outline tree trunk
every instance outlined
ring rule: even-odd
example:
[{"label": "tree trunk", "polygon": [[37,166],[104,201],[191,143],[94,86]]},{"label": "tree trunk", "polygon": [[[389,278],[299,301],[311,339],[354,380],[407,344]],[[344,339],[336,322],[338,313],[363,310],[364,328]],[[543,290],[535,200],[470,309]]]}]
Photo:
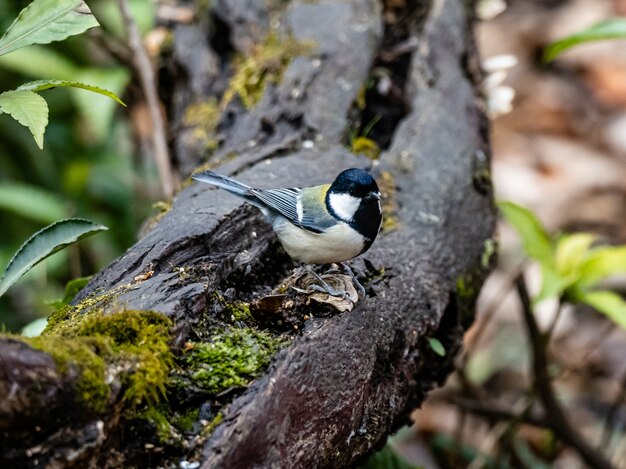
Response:
[{"label": "tree trunk", "polygon": [[[180,459],[199,461],[203,467],[349,467],[373,452],[424,400],[428,391],[448,377],[464,331],[472,321],[475,298],[489,269],[495,218],[489,175],[487,125],[478,88],[480,74],[465,3],[460,0],[410,1],[396,12],[372,0],[293,2],[279,11],[267,9],[264,1],[249,0],[238,2],[216,1],[209,20],[176,28],[172,59],[162,67],[162,96],[171,96],[170,113],[177,164],[188,173],[210,154],[209,165],[254,187],[303,186],[329,182],[345,167],[371,168],[384,193],[385,227],[369,251],[350,264],[365,284],[368,296],[351,311],[342,313],[280,286],[297,265],[283,252],[270,226],[257,211],[231,195],[198,183],[189,184],[176,196],[171,207],[139,242],[95,277],[68,308],[56,314],[46,336],[39,341],[0,337],[0,459],[14,466],[177,466]],[[264,363],[241,373],[221,369],[235,380],[215,381],[216,370],[191,359],[224,343],[228,347],[245,333],[243,353]],[[151,348],[159,339],[121,338],[102,326],[102,316],[140,318],[140,326],[159,327],[162,315],[146,316],[150,310],[169,317],[169,344],[173,354]],[[86,380],[86,373],[100,363],[62,354],[45,338],[61,336],[75,339],[103,360],[105,391]],[[362,143],[378,142],[384,152],[375,160],[350,152],[349,131],[361,132],[375,116],[382,116]],[[246,64],[267,69],[261,85],[233,87],[234,78]],[[161,382],[147,371],[146,350],[170,372]],[[261,349],[273,356],[268,367],[257,354]],[[244,92],[261,98],[246,108]],[[235,96],[216,105],[207,96]],[[446,355],[437,354],[432,338],[442,343]],[[192,416],[186,428],[175,423],[184,415]],[[264,62],[263,47],[279,56]],[[234,50],[258,61],[233,59]],[[201,119],[189,118],[193,109],[206,111]],[[220,364],[238,354],[225,349]],[[215,109],[220,115],[210,124]]]}]

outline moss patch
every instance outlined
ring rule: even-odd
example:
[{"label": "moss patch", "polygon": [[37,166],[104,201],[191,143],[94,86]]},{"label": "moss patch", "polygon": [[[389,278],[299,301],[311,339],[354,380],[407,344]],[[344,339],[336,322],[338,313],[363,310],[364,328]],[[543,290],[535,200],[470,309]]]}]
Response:
[{"label": "moss patch", "polygon": [[312,52],[313,44],[299,42],[292,38],[281,40],[276,33],[270,33],[263,44],[255,45],[248,56],[239,56],[233,61],[234,73],[230,81],[229,85],[222,98],[222,106],[223,108],[237,95],[246,108],[254,106],[262,97],[268,84],[276,84],[281,82],[284,71],[293,58]]},{"label": "moss patch", "polygon": [[395,197],[396,189],[394,177],[389,171],[383,171],[378,179],[379,188],[381,192],[382,204],[381,204],[383,219],[381,231],[387,232],[398,228],[398,218],[396,214],[396,206]]},{"label": "moss patch", "polygon": [[216,333],[209,342],[197,343],[190,344],[183,358],[186,377],[192,381],[195,386],[202,389],[211,394],[216,394],[233,387],[245,387],[253,379],[258,376],[264,367],[268,365],[273,355],[285,344],[284,340],[274,338],[269,333],[249,328],[224,331]]},{"label": "moss patch", "polygon": [[364,136],[360,136],[352,139],[350,149],[352,153],[357,154],[362,154],[375,161],[380,156],[381,150],[379,146],[375,141]]},{"label": "moss patch", "polygon": [[241,302],[228,302],[223,296],[215,291],[214,296],[215,300],[224,308],[224,312],[226,316],[224,319],[234,321],[244,322],[250,325],[255,322],[251,312],[249,303]]},{"label": "moss patch", "polygon": [[156,404],[164,395],[169,373],[173,360],[169,346],[171,321],[163,315],[152,311],[126,311],[110,314],[99,312],[80,315],[71,308],[63,310],[48,327],[42,336],[33,338],[18,338],[33,347],[50,354],[54,359],[60,372],[67,373],[72,368],[78,369],[80,375],[76,382],[77,393],[86,406],[96,412],[103,412],[110,399],[110,389],[107,383],[113,375],[120,380],[124,388],[123,399],[128,409],[133,409],[142,404]]},{"label": "moss patch", "polygon": [[98,354],[109,346],[100,340],[91,338],[70,339],[59,336],[41,336],[31,338],[15,337],[34,348],[47,353],[52,356],[58,369],[61,373],[66,374],[74,367],[78,370],[79,376],[75,383],[75,389],[82,402],[89,408],[96,412],[101,412],[105,410],[110,398],[110,389],[106,382],[106,372],[107,366],[105,360]]},{"label": "moss patch", "polygon": [[203,101],[189,105],[186,109],[183,121],[185,125],[192,128],[191,135],[191,139],[204,142],[205,150],[209,152],[214,151],[218,145],[216,130],[218,125],[221,113],[220,109],[220,105],[215,97],[210,97]]}]

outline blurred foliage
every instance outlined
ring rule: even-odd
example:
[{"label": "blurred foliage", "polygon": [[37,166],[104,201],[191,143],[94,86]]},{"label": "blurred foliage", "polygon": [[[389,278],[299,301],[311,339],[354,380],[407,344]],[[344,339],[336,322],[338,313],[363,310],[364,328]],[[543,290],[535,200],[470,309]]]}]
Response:
[{"label": "blurred foliage", "polygon": [[599,284],[611,276],[626,273],[626,246],[592,246],[596,236],[588,233],[579,233],[562,235],[553,240],[548,235],[536,216],[528,210],[511,202],[500,202],[499,207],[505,219],[520,235],[525,252],[530,257],[539,262],[542,273],[542,287],[534,302],[538,303],[548,298],[557,297],[566,302],[588,304],[621,326],[626,330],[626,302],[618,294],[604,290],[597,290]]},{"label": "blurred foliage", "polygon": [[612,18],[598,23],[582,31],[552,43],[544,50],[543,59],[545,63],[553,61],[559,55],[566,50],[576,45],[594,41],[613,39],[626,39],[626,17]]},{"label": "blurred foliage", "polygon": [[382,449],[371,456],[366,463],[359,467],[358,469],[420,469],[420,467],[407,462],[404,458],[395,451],[392,444],[388,441],[386,445]]},{"label": "blurred foliage", "polygon": [[[30,235],[59,218],[76,216],[89,218],[109,227],[109,231],[85,243],[80,243],[54,255],[31,271],[0,300],[0,327],[15,331],[34,319],[47,316],[53,308],[46,303],[52,299],[62,297],[66,283],[73,278],[93,273],[105,266],[134,242],[139,225],[149,212],[158,181],[155,167],[139,158],[133,145],[132,130],[126,113],[111,99],[82,90],[65,88],[47,91],[46,98],[50,106],[49,124],[46,131],[46,147],[40,151],[26,129],[11,119],[0,119],[0,227],[0,270],[6,266],[11,256]],[[102,27],[55,44],[23,48],[0,58],[0,81],[5,89],[14,89],[25,81],[47,79],[79,81],[108,89],[121,96],[128,92],[131,76],[130,68],[118,61],[110,51],[124,48],[123,27],[116,0],[100,0],[89,5]],[[153,25],[154,7],[150,0],[130,1],[132,10],[144,33]],[[6,31],[25,4],[23,0],[0,0],[0,31]]]}]

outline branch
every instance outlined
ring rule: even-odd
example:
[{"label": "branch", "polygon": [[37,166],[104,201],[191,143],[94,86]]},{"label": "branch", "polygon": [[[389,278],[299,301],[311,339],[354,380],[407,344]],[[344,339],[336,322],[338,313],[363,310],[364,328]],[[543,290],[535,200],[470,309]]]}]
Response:
[{"label": "branch", "polygon": [[162,114],[156,86],[156,79],[152,63],[144,46],[139,29],[130,12],[127,0],[119,0],[119,7],[127,30],[129,46],[133,54],[134,65],[139,77],[152,123],[152,141],[155,160],[158,168],[164,196],[169,199],[174,194],[174,181],[166,138],[167,128]]},{"label": "branch", "polygon": [[533,360],[532,364],[534,381],[533,385],[536,393],[543,406],[545,413],[545,418],[551,422],[551,427],[560,438],[577,451],[582,459],[592,467],[600,469],[611,469],[615,467],[597,451],[589,445],[581,435],[572,428],[555,396],[548,370],[548,362],[545,339],[542,335],[533,314],[531,303],[523,278],[521,274],[517,279],[516,283],[522,308],[523,317],[528,333],[529,339],[533,353]]}]

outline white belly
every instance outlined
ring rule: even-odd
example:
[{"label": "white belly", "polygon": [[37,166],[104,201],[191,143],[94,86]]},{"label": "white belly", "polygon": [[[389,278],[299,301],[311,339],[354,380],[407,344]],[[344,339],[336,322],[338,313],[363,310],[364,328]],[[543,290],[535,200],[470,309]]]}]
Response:
[{"label": "white belly", "polygon": [[349,260],[359,255],[364,247],[364,237],[345,223],[341,222],[322,233],[316,233],[297,227],[282,216],[277,216],[272,225],[280,241],[288,254],[293,258],[308,264],[325,264]]}]

